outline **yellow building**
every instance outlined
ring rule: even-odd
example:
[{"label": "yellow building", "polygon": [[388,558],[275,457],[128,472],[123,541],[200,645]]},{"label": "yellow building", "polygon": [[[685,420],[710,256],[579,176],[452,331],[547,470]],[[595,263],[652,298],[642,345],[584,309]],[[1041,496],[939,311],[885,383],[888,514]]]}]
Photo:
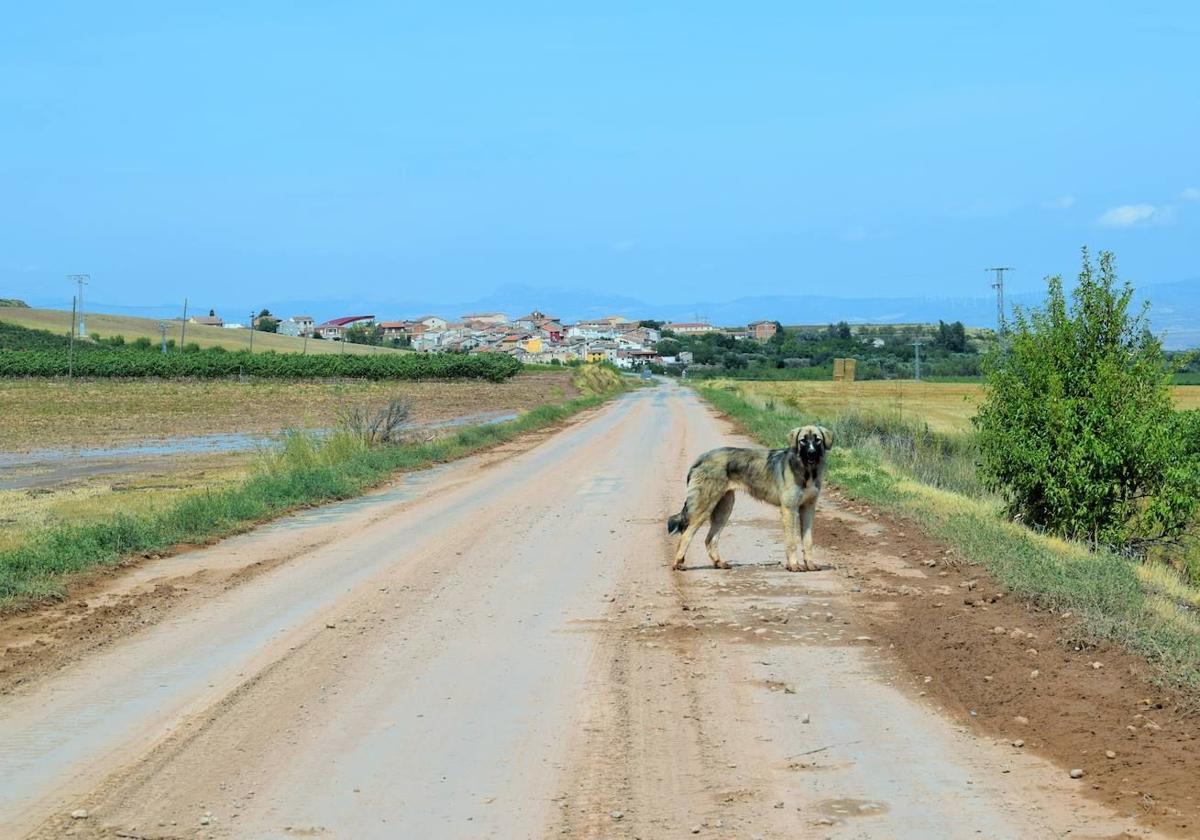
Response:
[{"label": "yellow building", "polygon": [[542,339],[539,337],[531,337],[522,342],[521,346],[527,353],[538,353],[542,352]]}]

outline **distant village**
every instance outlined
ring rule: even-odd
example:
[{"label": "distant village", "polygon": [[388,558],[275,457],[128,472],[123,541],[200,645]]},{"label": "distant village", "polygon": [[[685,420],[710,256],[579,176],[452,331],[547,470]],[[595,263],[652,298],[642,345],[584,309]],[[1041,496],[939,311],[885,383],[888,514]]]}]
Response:
[{"label": "distant village", "polygon": [[[664,332],[685,335],[719,332],[736,339],[768,340],[777,331],[774,321],[757,321],[742,329],[720,329],[704,322],[661,323],[656,321],[639,321],[616,315],[569,324],[558,318],[536,310],[515,319],[498,312],[466,313],[454,321],[435,315],[395,321],[377,321],[375,315],[350,315],[319,323],[304,314],[280,320],[266,314],[259,316],[277,322],[271,332],[328,341],[345,341],[406,347],[418,352],[505,353],[527,363],[558,363],[607,361],[625,370],[648,364],[691,364],[690,353],[683,351],[677,356],[661,356],[656,348]],[[195,323],[236,328],[245,326],[226,323],[214,313],[189,319]]]}]

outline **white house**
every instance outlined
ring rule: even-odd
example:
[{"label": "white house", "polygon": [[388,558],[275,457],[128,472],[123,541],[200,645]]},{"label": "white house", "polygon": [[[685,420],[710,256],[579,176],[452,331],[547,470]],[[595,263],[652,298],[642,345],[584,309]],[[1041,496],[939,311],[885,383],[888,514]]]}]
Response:
[{"label": "white house", "polygon": [[440,331],[445,329],[449,322],[445,319],[438,316],[424,316],[419,318],[413,319],[415,323],[423,324],[429,331]]},{"label": "white house", "polygon": [[699,322],[677,322],[673,323],[668,323],[663,326],[664,331],[670,331],[680,335],[689,334],[702,334],[712,332],[716,329],[711,324]]}]

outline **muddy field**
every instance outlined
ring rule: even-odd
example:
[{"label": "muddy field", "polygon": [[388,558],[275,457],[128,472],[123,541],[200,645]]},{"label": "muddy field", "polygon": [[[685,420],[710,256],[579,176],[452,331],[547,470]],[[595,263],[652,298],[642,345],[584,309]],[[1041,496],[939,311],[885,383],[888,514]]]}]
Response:
[{"label": "muddy field", "polygon": [[1145,678],[1136,659],[1081,639],[1070,616],[1030,612],[941,545],[857,500],[830,493],[817,517],[819,571],[798,576],[781,570],[777,512],[740,498],[721,547],[733,570],[712,570],[697,540],[684,573],[672,573],[664,518],[677,509],[683,474],[697,450],[743,440],[688,393],[666,386],[635,392],[555,433],[542,433],[465,461],[406,478],[361,500],[313,510],[216,545],[99,576],[59,607],[0,620],[0,775],[14,781],[0,795],[0,824],[11,836],[157,838],[303,836],[841,838],[1195,837],[1198,726]]},{"label": "muddy field", "polygon": [[356,405],[378,405],[397,395],[411,400],[416,422],[432,421],[486,411],[517,411],[575,396],[568,371],[524,373],[502,383],[466,382],[278,381],[210,381],[98,380],[84,381],[0,379],[0,451],[24,451],[54,447],[94,447],[173,437],[218,434],[263,434],[286,428],[326,428],[337,424],[341,408]]},{"label": "muddy field", "polygon": [[274,435],[284,428],[327,429],[338,426],[341,410],[350,406],[376,406],[397,395],[411,400],[413,425],[432,431],[450,424],[492,422],[543,404],[561,402],[577,395],[567,371],[522,374],[505,383],[248,382],[58,381],[0,380],[0,549],[17,544],[33,528],[57,524],[100,521],[116,512],[135,514],[175,502],[185,495],[226,486],[243,478],[262,447],[270,446]]}]

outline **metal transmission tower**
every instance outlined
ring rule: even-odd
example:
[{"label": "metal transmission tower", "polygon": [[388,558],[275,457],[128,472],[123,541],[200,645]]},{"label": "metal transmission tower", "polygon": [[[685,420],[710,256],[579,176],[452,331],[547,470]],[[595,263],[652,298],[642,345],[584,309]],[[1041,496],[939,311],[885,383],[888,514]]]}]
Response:
[{"label": "metal transmission tower", "polygon": [[913,342],[912,346],[914,346],[915,352],[915,380],[919,382],[921,377],[920,370],[920,362],[921,364],[920,350],[924,343],[918,340]]},{"label": "metal transmission tower", "polygon": [[90,275],[86,274],[74,274],[67,276],[69,281],[78,284],[77,305],[77,315],[78,319],[77,328],[77,335],[81,338],[86,334],[83,303],[83,286],[90,282]]},{"label": "metal transmission tower", "polygon": [[990,286],[997,291],[997,333],[1002,335],[1005,331],[1004,286],[1004,272],[1014,270],[1012,267],[993,267],[984,270],[995,272],[996,276],[995,282]]},{"label": "metal transmission tower", "polygon": [[166,355],[167,352],[166,336],[167,328],[167,324],[160,322],[158,322],[157,327],[160,333],[161,345],[161,352]]}]

